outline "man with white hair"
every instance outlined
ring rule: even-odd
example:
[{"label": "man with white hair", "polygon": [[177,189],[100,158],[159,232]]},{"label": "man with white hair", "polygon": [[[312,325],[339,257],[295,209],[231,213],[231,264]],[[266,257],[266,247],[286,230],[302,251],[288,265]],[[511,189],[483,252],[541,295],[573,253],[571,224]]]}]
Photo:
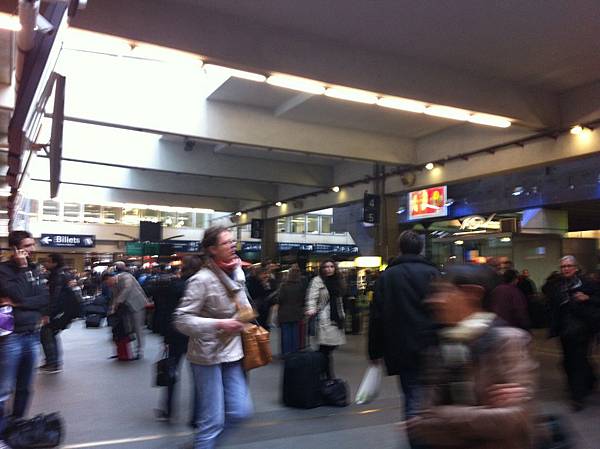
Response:
[{"label": "man with white hair", "polygon": [[560,258],[560,277],[552,287],[545,290],[549,292],[549,298],[552,312],[550,332],[551,337],[560,337],[561,344],[563,351],[563,365],[567,378],[573,409],[579,412],[584,406],[584,400],[594,389],[596,382],[596,377],[592,366],[589,360],[590,346],[594,336],[600,329],[600,296],[597,287],[581,279],[579,275],[579,266],[574,256],[568,255]]}]

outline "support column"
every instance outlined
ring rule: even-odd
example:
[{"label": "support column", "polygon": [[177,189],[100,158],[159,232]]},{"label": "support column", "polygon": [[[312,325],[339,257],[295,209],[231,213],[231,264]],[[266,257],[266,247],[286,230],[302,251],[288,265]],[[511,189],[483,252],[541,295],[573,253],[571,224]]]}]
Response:
[{"label": "support column", "polygon": [[400,232],[397,212],[399,205],[399,201],[397,195],[392,195],[390,196],[384,196],[381,201],[381,218],[379,226],[382,236],[381,243],[377,249],[377,254],[381,256],[384,263],[390,258],[398,256],[397,240]]},{"label": "support column", "polygon": [[268,259],[274,260],[278,257],[277,240],[276,218],[267,219],[266,216],[267,211],[263,209],[263,230],[261,242],[261,259],[265,260]]}]

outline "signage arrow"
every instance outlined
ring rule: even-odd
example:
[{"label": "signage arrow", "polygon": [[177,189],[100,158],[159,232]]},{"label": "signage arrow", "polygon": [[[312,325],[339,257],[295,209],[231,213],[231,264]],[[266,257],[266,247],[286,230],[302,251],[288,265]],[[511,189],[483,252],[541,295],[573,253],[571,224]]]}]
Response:
[{"label": "signage arrow", "polygon": [[45,237],[44,237],[39,241],[43,244],[46,245],[50,244],[53,240],[51,237],[47,236]]}]

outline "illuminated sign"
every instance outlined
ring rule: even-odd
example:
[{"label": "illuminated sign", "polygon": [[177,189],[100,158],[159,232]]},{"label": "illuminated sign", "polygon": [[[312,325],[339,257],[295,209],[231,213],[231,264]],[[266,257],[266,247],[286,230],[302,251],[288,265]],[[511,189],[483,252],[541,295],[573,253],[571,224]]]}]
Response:
[{"label": "illuminated sign", "polygon": [[409,193],[409,220],[413,220],[436,217],[442,217],[447,215],[447,208],[446,204],[447,190],[447,186],[440,186],[412,192]]},{"label": "illuminated sign", "polygon": [[493,221],[495,214],[493,214],[486,219],[485,217],[475,215],[464,218],[461,223],[460,230],[468,230],[472,231],[481,229],[485,229],[500,230],[501,226],[499,221]]}]

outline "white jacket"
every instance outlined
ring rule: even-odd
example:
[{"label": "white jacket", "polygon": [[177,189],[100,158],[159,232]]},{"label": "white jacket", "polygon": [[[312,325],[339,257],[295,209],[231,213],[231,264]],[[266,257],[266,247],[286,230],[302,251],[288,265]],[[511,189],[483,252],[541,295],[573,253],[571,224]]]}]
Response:
[{"label": "white jacket", "polygon": [[[336,323],[332,323],[330,319],[330,309],[331,305],[328,291],[321,277],[317,276],[312,279],[307,290],[306,307],[306,312],[310,314],[318,313],[317,339],[319,344],[323,345],[338,346],[346,343],[345,330],[338,328]],[[337,298],[338,315],[344,319],[343,303],[341,298]]]},{"label": "white jacket", "polygon": [[187,281],[184,295],[173,316],[173,321],[177,330],[190,337],[188,345],[187,357],[190,362],[201,365],[210,365],[238,361],[244,356],[240,334],[224,333],[216,328],[217,320],[233,318],[238,313],[233,297],[239,301],[241,308],[250,307],[245,291],[245,279],[243,271],[239,268],[234,272],[233,279],[221,271],[218,275],[208,268],[203,268]]}]

